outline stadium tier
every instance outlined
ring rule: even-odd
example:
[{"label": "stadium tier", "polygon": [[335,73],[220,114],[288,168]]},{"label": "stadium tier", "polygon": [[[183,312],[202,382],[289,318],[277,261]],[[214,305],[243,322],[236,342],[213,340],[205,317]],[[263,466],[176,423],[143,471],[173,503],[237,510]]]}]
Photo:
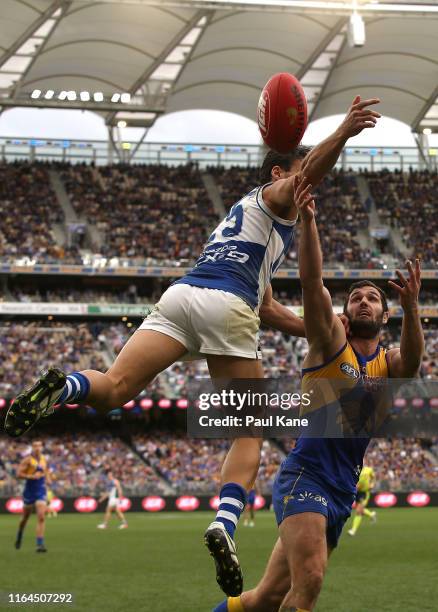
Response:
[{"label": "stadium tier", "polygon": [[[105,489],[105,471],[110,465],[117,478],[121,479],[126,496],[163,495],[216,495],[220,482],[220,470],[230,444],[228,440],[188,439],[184,433],[172,432],[161,430],[153,430],[143,433],[135,433],[127,439],[106,433],[86,433],[47,435],[42,436],[45,452],[54,480],[52,488],[58,497],[97,496]],[[365,464],[375,469],[378,490],[407,491],[418,489],[434,490],[438,489],[438,437],[427,440],[403,439],[374,440],[366,454]],[[0,441],[1,460],[0,467],[0,497],[19,495],[21,486],[15,476],[19,462],[29,453],[29,441],[11,442],[2,437]],[[291,440],[265,441],[263,445],[257,485],[261,494],[270,495],[273,480],[280,464],[294,444]]]},{"label": "stadium tier", "polygon": [[[29,386],[37,373],[50,365],[58,364],[68,371],[88,369],[106,370],[136,328],[132,325],[128,328],[126,323],[78,323],[48,321],[43,323],[34,321],[18,320],[12,322],[0,322],[0,397],[11,398],[24,386]],[[264,330],[261,334],[260,343],[267,375],[273,378],[299,376],[303,359],[307,350],[306,339],[287,336],[278,331]],[[189,362],[178,362],[159,375],[145,391],[144,396],[169,399],[186,399],[191,382],[209,378],[206,360]],[[425,326],[426,349],[423,364],[423,376],[436,379],[438,373],[438,328],[432,323]],[[399,345],[400,330],[388,328],[382,335],[382,343],[389,348]]]},{"label": "stadium tier", "polygon": [[[4,262],[52,262],[79,263],[95,261],[97,256],[104,261],[129,261],[130,266],[147,264],[188,265],[193,263],[217,221],[220,214],[258,184],[257,171],[253,168],[212,168],[202,171],[194,164],[173,167],[161,165],[134,165],[100,166],[18,162],[11,164],[2,162],[0,166],[0,213],[9,221],[0,229],[0,260]],[[387,268],[400,261],[400,257],[420,255],[424,266],[433,267],[437,262],[436,201],[437,174],[424,171],[405,174],[385,172],[380,174],[336,171],[317,188],[319,220],[324,258],[327,266],[350,268]],[[284,263],[284,267],[296,267],[296,252],[292,249]],[[431,230],[426,233],[415,232],[413,220]],[[17,205],[23,205],[24,215],[13,215]],[[206,181],[206,175],[213,180],[213,186]]]}]

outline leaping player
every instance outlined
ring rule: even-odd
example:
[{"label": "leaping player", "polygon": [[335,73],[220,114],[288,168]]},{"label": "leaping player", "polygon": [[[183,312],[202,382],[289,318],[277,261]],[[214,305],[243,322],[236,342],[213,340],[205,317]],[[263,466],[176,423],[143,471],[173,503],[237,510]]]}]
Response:
[{"label": "leaping player", "polygon": [[123,496],[121,485],[119,480],[113,476],[112,470],[108,470],[106,475],[107,477],[107,492],[102,495],[99,500],[99,504],[106,499],[108,500],[103,523],[96,526],[100,529],[106,529],[112,513],[114,509],[120,521],[119,529],[124,529],[128,527],[128,524],[124,515],[120,507],[120,503]]},{"label": "leaping player", "polygon": [[46,482],[48,485],[50,478],[46,460],[42,452],[43,443],[39,440],[35,440],[32,444],[31,454],[25,457],[21,462],[17,471],[17,478],[26,480],[23,495],[23,514],[20,521],[15,543],[15,548],[20,550],[25,527],[34,508],[37,516],[36,535],[36,552],[41,553],[47,552],[44,542],[45,526],[45,519],[47,507],[47,497]]},{"label": "leaping player", "polygon": [[371,496],[371,492],[375,485],[375,473],[373,468],[369,466],[363,466],[357,485],[356,501],[355,514],[352,527],[348,532],[349,536],[354,536],[359,528],[362,521],[363,515],[372,520],[372,522],[376,522],[377,518],[376,511],[370,511],[367,507]]},{"label": "leaping player", "polygon": [[[292,245],[297,214],[292,183],[292,175],[304,175],[316,186],[334,166],[348,139],[375,125],[380,115],[368,107],[379,103],[378,99],[361,100],[360,96],[356,96],[344,120],[335,132],[311,151],[301,146],[284,155],[269,151],[260,170],[261,184],[237,202],[211,235],[193,269],[167,289],[152,312],[128,341],[107,373],[90,370],[66,374],[57,368],[51,368],[40,376],[33,386],[20,393],[8,411],[5,423],[6,432],[13,437],[21,436],[42,417],[50,415],[56,403],[85,402],[94,408],[106,411],[117,408],[139,395],[158,374],[183,357],[195,359],[206,358],[212,379],[251,379],[264,377],[258,342],[259,322],[290,335],[304,336],[303,321],[272,298],[271,282]],[[220,502],[216,519],[205,532],[205,541],[215,561],[217,581],[226,594],[234,595],[241,593],[243,580],[234,542],[234,532],[259,468],[261,440],[254,438],[238,438],[233,443],[222,468]]]},{"label": "leaping player", "polygon": [[[343,324],[334,312],[330,295],[322,282],[322,255],[315,218],[315,207],[309,184],[294,178],[295,197],[302,221],[299,249],[299,266],[303,297],[306,334],[309,344],[309,351],[304,361],[302,384],[303,391],[314,390],[314,408],[322,408],[353,394],[360,399],[367,399],[367,381],[374,378],[411,378],[418,375],[424,350],[424,339],[418,307],[418,297],[421,283],[419,260],[414,267],[408,262],[409,279],[397,270],[400,285],[388,282],[399,293],[403,316],[400,348],[386,350],[379,343],[380,330],[388,320],[389,314],[385,293],[370,281],[359,281],[350,287],[343,311],[349,319],[350,333],[348,340]],[[300,437],[277,473],[273,491],[273,503],[279,529],[279,536],[263,578],[255,588],[221,603],[213,612],[311,612],[315,607],[322,585],[329,557],[336,546],[355,499],[356,487],[369,439],[364,437],[328,438]],[[326,386],[319,391],[318,380],[340,381],[338,397],[326,397]]]}]

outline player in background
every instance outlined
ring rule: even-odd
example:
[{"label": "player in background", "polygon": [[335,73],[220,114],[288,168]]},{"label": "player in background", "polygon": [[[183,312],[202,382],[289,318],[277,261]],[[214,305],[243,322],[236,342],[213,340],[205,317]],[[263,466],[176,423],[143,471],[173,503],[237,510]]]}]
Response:
[{"label": "player in background", "polygon": [[376,522],[377,518],[376,511],[372,511],[368,510],[367,506],[369,502],[372,489],[374,488],[375,482],[375,473],[373,468],[365,465],[362,469],[357,485],[356,501],[355,514],[352,527],[348,532],[349,536],[354,536],[359,528],[362,521],[363,516],[370,518],[372,522]]},{"label": "player in background", "polygon": [[248,493],[247,499],[247,503],[245,507],[244,522],[244,526],[255,527],[255,513],[256,509],[255,506],[256,498],[260,493],[257,481],[255,481],[252,489]]},{"label": "player in background", "polygon": [[[334,312],[330,295],[322,282],[322,255],[315,218],[315,204],[305,180],[294,178],[295,200],[300,211],[301,227],[299,250],[299,265],[304,307],[304,321],[310,349],[303,363],[302,392],[314,391],[311,408],[317,410],[353,394],[359,402],[367,396],[367,384],[375,378],[411,378],[418,375],[424,351],[424,339],[418,307],[418,297],[421,283],[419,260],[414,267],[408,262],[409,279],[397,270],[400,285],[389,280],[390,285],[398,292],[403,313],[400,348],[386,350],[379,343],[380,330],[388,320],[389,313],[385,293],[371,281],[361,281],[351,285],[344,306],[350,329],[348,338],[343,324]],[[280,536],[276,543],[263,578],[255,588],[237,597],[232,597],[218,605],[213,612],[311,612],[315,607],[322,585],[329,557],[336,546],[344,525],[350,514],[356,494],[356,488],[369,438],[352,437],[340,438],[314,438],[302,436],[281,466],[274,483],[273,500]],[[339,380],[340,397],[326,397],[327,385],[319,392],[318,380]]]},{"label": "player in background", "polygon": [[47,488],[47,504],[46,513],[48,518],[55,518],[59,515],[58,514],[53,505],[54,494],[52,489],[51,488]]},{"label": "player in background", "polygon": [[36,552],[41,553],[47,552],[44,542],[45,526],[45,520],[47,505],[47,495],[46,484],[51,483],[46,460],[42,452],[43,445],[39,439],[32,442],[31,453],[23,459],[19,465],[17,472],[17,478],[26,480],[23,493],[23,513],[20,521],[15,543],[15,548],[20,550],[25,527],[34,508],[37,516],[36,535]]},{"label": "player in background", "polygon": [[114,509],[120,521],[119,529],[124,529],[128,527],[128,524],[120,507],[121,498],[123,497],[122,489],[119,480],[115,478],[111,470],[109,470],[106,475],[107,479],[107,491],[100,498],[98,503],[100,503],[106,499],[108,500],[103,522],[97,526],[100,529],[106,529],[112,513]]},{"label": "player in background", "polygon": [[[261,171],[261,184],[237,202],[211,235],[193,269],[167,289],[152,312],[128,341],[107,373],[90,370],[71,373],[67,376],[58,368],[51,368],[40,376],[33,386],[19,394],[8,411],[5,423],[6,432],[13,437],[20,436],[43,416],[48,416],[56,403],[81,402],[105,411],[118,408],[139,395],[158,374],[183,357],[193,359],[206,358],[212,379],[251,379],[264,377],[258,342],[259,322],[290,335],[304,336],[303,321],[272,298],[271,280],[279,268],[293,243],[297,209],[294,202],[292,176],[304,174],[316,186],[333,167],[348,139],[375,125],[380,115],[368,107],[378,103],[378,99],[363,100],[357,95],[344,120],[333,134],[310,151],[300,146],[285,156],[270,152],[266,155]],[[219,585],[229,594],[239,594],[242,588],[242,577],[233,539],[238,520],[246,502],[247,491],[251,489],[258,471],[262,441],[254,438],[238,438],[233,443],[222,468],[220,502],[216,518],[205,533],[205,541],[215,560]]]}]

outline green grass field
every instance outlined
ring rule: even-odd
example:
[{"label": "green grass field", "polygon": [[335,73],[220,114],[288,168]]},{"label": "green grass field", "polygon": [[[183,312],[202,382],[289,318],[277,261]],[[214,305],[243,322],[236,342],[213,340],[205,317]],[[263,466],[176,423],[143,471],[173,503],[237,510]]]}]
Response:
[{"label": "green grass field", "polygon": [[[209,612],[223,597],[215,583],[213,564],[202,544],[202,534],[212,515],[208,513],[184,514],[129,514],[129,529],[120,531],[115,520],[107,531],[96,530],[101,515],[65,515],[48,521],[46,543],[49,550],[47,556],[34,553],[34,520],[33,516],[20,551],[13,548],[17,517],[1,515],[0,520],[0,540],[1,558],[0,589],[3,595],[7,592],[73,592],[75,600],[75,607],[65,605],[13,606],[19,608],[105,612]],[[407,612],[437,610],[438,540],[438,509],[392,509],[379,511],[376,526],[365,522],[354,539],[345,534],[331,561],[317,612]],[[252,529],[240,527],[238,534],[240,557],[244,570],[246,587],[254,586],[260,576],[276,535],[275,521],[271,513],[264,512],[258,515],[256,527]],[[0,610],[12,610],[1,603]]]}]

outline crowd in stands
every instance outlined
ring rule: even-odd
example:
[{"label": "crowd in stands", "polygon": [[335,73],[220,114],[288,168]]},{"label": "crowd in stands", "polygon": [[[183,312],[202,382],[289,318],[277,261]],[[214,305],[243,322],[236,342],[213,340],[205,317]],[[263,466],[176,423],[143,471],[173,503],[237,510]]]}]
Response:
[{"label": "crowd in stands", "polygon": [[[109,364],[104,361],[104,352],[113,359],[120,351],[136,328],[132,323],[104,323],[100,321],[76,324],[57,322],[23,322],[0,323],[0,395],[11,397],[32,382],[37,374],[49,364],[56,364],[67,372],[84,369],[96,369],[105,372]],[[303,338],[291,337],[270,329],[263,329],[260,335],[260,345],[262,349],[265,371],[270,378],[299,376],[303,359],[307,350],[307,341]],[[205,360],[177,362],[153,380],[146,392],[149,397],[175,399],[189,396],[189,391],[194,382],[210,378]],[[432,324],[426,324],[424,328],[426,346],[422,369],[423,376],[427,378],[438,377],[438,328]],[[383,329],[381,343],[389,349],[400,344],[400,330],[390,327]]]},{"label": "crowd in stands", "polygon": [[[90,262],[93,253],[108,261],[127,261],[130,265],[160,262],[190,265],[196,258],[218,220],[196,164],[189,164],[173,167],[162,165],[119,165],[105,166],[17,162],[8,164],[3,162],[0,166],[0,210],[4,222],[0,230],[0,258],[12,260],[25,258],[29,261],[75,263]],[[422,261],[432,266],[437,260],[438,217],[435,213],[438,183],[438,175],[427,171],[391,172],[385,170],[377,173],[364,171],[363,175],[368,181],[372,197],[382,220],[399,229],[407,249],[421,256]],[[363,246],[369,222],[368,212],[371,201],[361,203],[355,173],[335,170],[316,188],[318,221],[325,264],[352,267],[381,267],[384,261]],[[64,222],[64,213],[51,186],[49,175],[50,170],[56,171],[62,180],[73,207],[82,221],[101,231],[99,240],[93,231],[88,233],[88,243],[80,242],[81,252],[77,246],[66,247],[56,242],[53,225]],[[253,167],[210,167],[207,171],[214,177],[226,209],[259,184],[258,169]],[[296,249],[292,248],[285,262],[285,266],[296,266]],[[392,244],[393,256],[400,258],[400,250]]]},{"label": "crowd in stands", "polygon": [[52,225],[64,222],[64,214],[50,183],[48,172],[49,167],[45,164],[38,163],[20,162],[8,163],[0,162],[0,213],[2,221],[0,227],[0,259],[8,260],[20,258],[42,261],[63,261],[67,263],[76,263],[78,254],[75,248],[70,249],[57,244],[52,231]]},{"label": "crowd in stands", "polygon": [[[220,486],[220,470],[231,443],[231,440],[203,439],[188,439],[185,434],[172,434],[168,432],[159,432],[159,434],[138,434],[134,436],[132,441],[145,460],[164,478],[168,481],[177,492],[183,492],[211,494],[218,493]],[[270,493],[274,476],[283,457],[278,447],[273,442],[265,441],[262,448],[260,469],[258,475],[258,484],[261,491],[265,493]]]},{"label": "crowd in stands", "polygon": [[[138,433],[131,438],[131,446],[116,437],[103,433],[88,433],[43,435],[43,452],[46,457],[53,482],[51,487],[57,496],[91,495],[97,498],[108,489],[108,482],[105,472],[109,468],[120,481],[125,495],[129,496],[153,494],[216,494],[220,487],[220,470],[231,440],[201,439],[190,439],[183,433],[164,431],[153,431],[149,433]],[[376,489],[387,490],[438,489],[438,438],[427,440],[405,439],[376,439],[371,442],[363,463],[373,467],[376,473]],[[24,482],[16,477],[19,462],[30,452],[30,440],[18,441],[3,437],[0,441],[0,496],[20,495]],[[292,439],[264,440],[261,455],[261,463],[257,480],[259,492],[270,495],[274,477],[285,454],[291,450],[295,443]]]},{"label": "crowd in stands", "polygon": [[374,173],[367,173],[367,180],[379,214],[382,220],[392,227],[399,229],[406,248],[411,257],[419,256],[423,262],[436,266],[438,262],[438,216],[436,212],[438,204],[438,172],[420,171],[411,170],[407,173],[402,173],[398,171],[390,172],[386,170]]},{"label": "crowd in stands", "polygon": [[79,216],[96,225],[103,235],[102,246],[98,249],[104,257],[120,257],[143,263],[146,258],[163,259],[192,260],[200,250],[218,219],[203,185],[199,171],[195,165],[189,164],[176,167],[157,165],[123,165],[100,167],[82,165],[68,166],[62,171],[62,177],[72,204]]},{"label": "crowd in stands", "polygon": [[[133,450],[118,438],[107,434],[76,433],[43,437],[43,454],[47,457],[52,482],[51,488],[57,496],[89,495],[97,497],[108,490],[108,483],[105,472],[111,468],[115,477],[120,479],[124,494],[131,495],[154,493],[164,493],[166,486],[150,465],[145,464]],[[0,441],[0,495],[20,495],[25,481],[16,479],[16,474],[19,463],[31,451],[30,440],[23,442],[4,437]]]},{"label": "crowd in stands", "polygon": [[421,441],[411,438],[402,439],[377,439],[372,441],[365,457],[365,464],[374,468],[379,489],[404,490],[415,488],[438,489],[438,463],[436,458],[432,455],[427,447],[421,444]]},{"label": "crowd in stands", "polygon": [[49,365],[57,365],[69,372],[89,368],[101,370],[107,369],[100,354],[98,344],[92,336],[89,326],[85,323],[73,324],[48,322],[43,324],[39,322],[2,322],[0,326],[0,394],[10,397],[33,383],[36,375]]}]

